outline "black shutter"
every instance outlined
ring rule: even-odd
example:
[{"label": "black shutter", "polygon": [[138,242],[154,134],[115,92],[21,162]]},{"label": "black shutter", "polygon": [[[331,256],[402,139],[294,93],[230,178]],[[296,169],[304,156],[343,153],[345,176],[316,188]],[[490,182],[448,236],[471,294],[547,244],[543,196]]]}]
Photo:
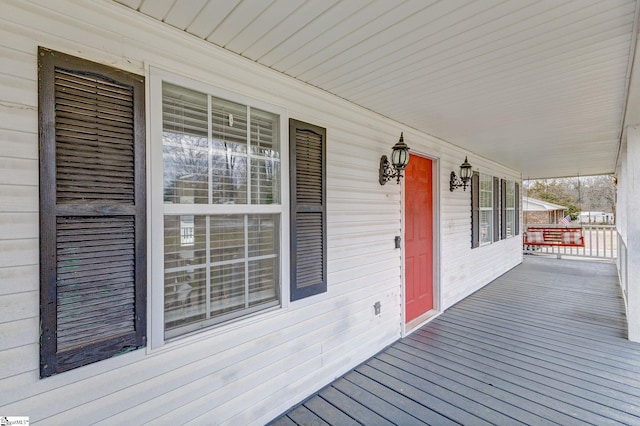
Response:
[{"label": "black shutter", "polygon": [[144,77],[135,75],[40,47],[38,53],[39,63],[40,227],[40,292],[41,296],[40,375],[44,377],[104,359],[146,345],[146,273]]},{"label": "black shutter", "polygon": [[472,242],[471,247],[475,248],[479,247],[479,225],[480,199],[479,195],[480,189],[480,179],[479,172],[473,172],[472,176],[471,185],[471,214]]},{"label": "black shutter", "polygon": [[498,214],[500,203],[500,179],[494,176],[493,181],[493,241],[500,241],[500,223],[505,221],[505,216]]},{"label": "black shutter", "polygon": [[299,121],[290,119],[290,163],[291,207],[291,301],[326,292],[327,288],[326,197],[326,129]]},{"label": "black shutter", "polygon": [[515,226],[514,235],[518,235],[520,234],[519,229],[520,231],[520,193],[519,184],[515,182],[515,196],[514,194],[515,202],[515,221],[514,228]]},{"label": "black shutter", "polygon": [[[507,198],[507,181],[501,178],[501,194],[500,211],[500,215],[502,218],[501,235],[501,239],[507,238],[507,222],[506,218]],[[496,210],[497,212],[497,207]]]}]

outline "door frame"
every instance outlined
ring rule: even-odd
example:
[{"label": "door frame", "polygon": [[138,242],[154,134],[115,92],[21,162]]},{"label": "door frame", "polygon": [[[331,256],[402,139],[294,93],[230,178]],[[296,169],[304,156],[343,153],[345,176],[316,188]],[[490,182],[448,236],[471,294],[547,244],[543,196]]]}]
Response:
[{"label": "door frame", "polygon": [[[406,287],[405,246],[403,241],[401,251],[401,327],[401,335],[403,338],[438,316],[441,312],[442,300],[441,283],[440,279],[441,275],[441,256],[440,254],[441,242],[440,220],[441,216],[441,196],[440,190],[441,186],[440,169],[441,162],[439,158],[428,154],[422,151],[412,149],[412,155],[424,158],[432,161],[433,233],[433,306],[427,318],[409,328],[406,322]],[[405,199],[406,193],[404,179],[402,185],[401,210],[401,233],[404,242],[406,222],[406,212]]]}]

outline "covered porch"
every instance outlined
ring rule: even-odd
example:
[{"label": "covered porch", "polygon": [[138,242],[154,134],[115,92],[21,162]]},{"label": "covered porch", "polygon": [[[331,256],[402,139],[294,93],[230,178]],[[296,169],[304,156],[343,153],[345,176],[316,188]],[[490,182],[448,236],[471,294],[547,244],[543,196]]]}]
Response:
[{"label": "covered porch", "polygon": [[[509,424],[640,423],[638,412],[640,317],[640,233],[640,58],[637,41],[640,0],[453,0],[449,1],[361,0],[93,0],[2,0],[0,99],[0,414],[24,415],[37,424],[179,424],[262,425],[295,408],[276,422],[348,424],[421,423]],[[541,259],[522,255],[522,181],[527,179],[614,174],[618,182],[617,226],[608,233],[616,243],[619,266]],[[380,166],[400,136],[422,162],[423,191],[410,190],[410,174],[381,186]],[[410,237],[413,230],[426,229],[421,245],[435,256],[421,263],[423,275],[411,275]],[[299,253],[311,259],[304,272],[319,272],[312,291],[297,282]],[[308,140],[316,146],[313,167],[301,167],[296,148]],[[69,71],[74,85],[100,75],[99,89],[65,91]],[[461,163],[471,165],[473,187],[454,187]],[[421,310],[409,319],[409,296],[424,282]],[[297,177],[316,169],[307,186],[315,197],[298,197]],[[79,188],[78,181],[96,198],[67,199],[62,190]],[[134,80],[119,84],[125,100],[104,93],[125,73]],[[120,273],[111,293],[93,284],[110,280],[116,267]],[[297,243],[298,230],[309,233],[315,252]],[[57,267],[58,237],[71,243],[58,251],[70,268]],[[427,194],[413,215],[406,214],[415,194]],[[124,249],[109,256],[93,255],[108,245]],[[87,247],[82,258],[74,253],[76,239]],[[298,212],[315,214],[309,221],[295,221]],[[296,210],[299,198],[315,202]],[[94,220],[97,213],[119,217]],[[78,64],[74,71],[57,60]],[[127,199],[111,206],[105,199]],[[121,140],[111,131],[123,127]]]},{"label": "covered porch", "polygon": [[[616,239],[623,252],[619,268],[627,309],[628,339],[640,342],[640,286],[634,281],[640,270],[640,225],[634,219],[639,209],[640,173],[640,90],[638,40],[640,8],[639,0],[591,1],[381,2],[313,1],[269,2],[230,1],[221,10],[213,0],[202,0],[202,7],[184,8],[179,1],[112,0],[124,8],[208,42],[279,73],[391,119],[397,123],[454,144],[461,152],[438,146],[420,146],[415,138],[407,139],[413,153],[440,159],[441,218],[462,223],[468,217],[467,202],[459,192],[446,191],[449,171],[457,171],[461,160],[468,158],[475,171],[501,178],[516,170],[520,180],[575,176],[614,175],[617,179]],[[440,231],[462,233],[434,249],[447,261],[468,246],[468,237],[452,222]],[[439,279],[444,289],[447,281],[471,288],[473,283],[458,284],[460,265],[454,262],[442,266]],[[367,136],[368,142],[355,142],[353,130],[342,142],[349,155],[333,155],[337,158],[358,157],[357,151],[377,138],[375,134]],[[343,170],[353,167],[375,171],[368,161],[351,163],[340,158],[334,166]],[[469,293],[456,287],[450,296],[444,292],[444,308]],[[493,171],[483,163],[487,158],[507,168]],[[483,256],[477,256],[482,265],[488,265]]]},{"label": "covered porch", "polygon": [[640,423],[640,344],[628,341],[624,306],[615,264],[606,262],[581,261],[525,256],[523,263],[449,309],[433,321],[374,356],[274,421],[272,425],[421,424],[636,424]]}]

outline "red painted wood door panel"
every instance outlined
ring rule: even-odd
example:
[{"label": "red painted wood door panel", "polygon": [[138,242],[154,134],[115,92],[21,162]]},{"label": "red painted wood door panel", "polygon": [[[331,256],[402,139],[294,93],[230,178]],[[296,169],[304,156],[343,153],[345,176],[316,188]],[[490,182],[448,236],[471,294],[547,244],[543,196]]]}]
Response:
[{"label": "red painted wood door panel", "polygon": [[406,323],[433,309],[433,200],[432,177],[432,160],[412,155],[405,173],[405,296]]}]

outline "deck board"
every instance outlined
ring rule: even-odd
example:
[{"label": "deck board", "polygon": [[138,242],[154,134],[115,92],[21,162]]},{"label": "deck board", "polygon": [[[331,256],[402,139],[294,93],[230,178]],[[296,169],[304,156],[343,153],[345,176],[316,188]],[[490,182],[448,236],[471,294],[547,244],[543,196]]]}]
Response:
[{"label": "deck board", "polygon": [[486,364],[485,369],[492,369],[494,365],[500,365],[500,370],[532,389],[544,387],[547,394],[555,395],[558,399],[594,412],[607,412],[609,417],[618,419],[623,422],[633,424],[637,420],[624,414],[619,414],[618,411],[627,412],[640,416],[640,411],[637,406],[625,402],[629,395],[603,386],[598,386],[595,382],[576,378],[576,374],[570,376],[569,371],[563,371],[555,366],[552,360],[537,362],[532,358],[524,361],[513,355],[512,351],[488,350],[482,348],[483,342],[474,342],[470,344],[461,343],[451,339],[441,338],[435,338],[431,340],[431,344],[442,346],[447,345],[461,349],[472,358],[482,360],[479,364]]},{"label": "deck board", "polygon": [[289,414],[289,418],[297,424],[311,424],[319,426],[324,426],[329,424],[325,422],[313,412],[305,406],[298,406]]},{"label": "deck board", "polygon": [[315,413],[322,413],[323,421],[327,422],[328,424],[350,426],[354,426],[359,425],[357,421],[350,417],[341,410],[332,405],[322,398],[315,398],[308,401],[306,405],[307,408]]},{"label": "deck board", "polygon": [[608,424],[608,417],[593,413],[592,409],[583,408],[581,404],[588,403],[572,395],[568,395],[548,384],[541,378],[536,377],[532,374],[528,374],[506,364],[502,364],[489,358],[480,358],[476,354],[457,349],[457,345],[443,344],[439,342],[434,342],[430,339],[426,339],[422,344],[422,349],[457,364],[459,369],[464,368],[470,369],[471,374],[479,375],[496,387],[519,394],[526,394],[531,401],[541,400],[547,405],[561,412],[594,425]]},{"label": "deck board", "polygon": [[437,386],[441,386],[471,398],[486,406],[504,413],[509,413],[516,420],[527,424],[546,425],[556,424],[542,416],[526,409],[529,405],[529,401],[517,395],[496,388],[492,385],[445,366],[431,362],[412,354],[410,347],[398,347],[391,348],[383,354],[378,355],[379,359],[389,360],[396,357],[395,364],[406,370],[431,381]]},{"label": "deck board", "polygon": [[552,259],[527,256],[522,264],[448,310],[425,326],[389,347],[276,419],[271,425],[306,424],[305,419],[319,419],[324,424],[385,424],[408,425],[432,424],[501,425],[533,424],[538,425],[599,425],[640,424],[640,344],[628,342],[624,309],[615,266],[609,263]]},{"label": "deck board", "polygon": [[[499,336],[486,333],[478,332],[477,337],[493,337],[492,341],[510,345],[513,351],[521,353],[526,356],[553,357],[556,361],[577,369],[583,369],[586,373],[591,369],[601,370],[608,374],[621,374],[626,379],[634,379],[627,384],[635,385],[640,378],[637,368],[637,362],[631,357],[625,358],[625,354],[607,352],[605,346],[592,344],[591,347],[583,347],[572,343],[576,340],[565,339],[561,340],[549,334],[547,338],[530,334],[529,338],[519,333],[511,331],[507,324]],[[465,327],[480,327],[484,325],[478,321],[468,323],[453,320],[446,323],[443,327],[453,335],[464,337]],[[440,324],[434,324],[433,329],[439,328]],[[576,363],[578,357],[580,362]]]},{"label": "deck board", "polygon": [[421,377],[413,372],[405,370],[401,362],[393,359],[386,359],[390,362],[384,362],[379,358],[375,358],[361,368],[371,367],[381,374],[387,375],[386,382],[390,382],[395,385],[394,391],[404,394],[416,401],[427,405],[444,414],[468,424],[487,425],[511,423],[516,423],[513,419],[496,410],[485,405],[476,399],[470,398],[465,392],[455,392],[452,388],[444,386],[434,386],[433,377]]},{"label": "deck board", "polygon": [[355,420],[364,425],[369,424],[374,424],[383,426],[392,425],[394,424],[375,412],[380,412],[379,405],[369,404],[365,405],[352,398],[348,395],[343,393],[334,387],[329,387],[321,391],[317,396],[324,399],[336,407],[342,410]]},{"label": "deck board", "polygon": [[[447,320],[452,322],[459,318],[468,319],[491,326],[499,326],[501,331],[507,331],[512,334],[521,335],[528,339],[550,341],[554,343],[563,341],[577,348],[595,350],[593,345],[597,345],[598,349],[614,355],[624,354],[625,363],[631,362],[636,364],[639,360],[637,354],[634,350],[629,351],[626,347],[621,347],[606,341],[602,338],[596,338],[595,342],[587,339],[593,334],[589,333],[579,334],[577,328],[567,329],[561,325],[551,328],[547,328],[548,323],[524,320],[493,311],[481,309],[458,308],[454,311],[448,312]],[[567,331],[574,332],[568,336]]]},{"label": "deck board", "polygon": [[[640,383],[637,376],[627,370],[617,368],[581,357],[580,361],[576,363],[577,354],[573,355],[531,345],[514,343],[513,339],[507,340],[503,347],[508,348],[510,357],[526,365],[538,366],[553,374],[560,374],[564,378],[574,378],[582,382],[587,377],[587,383],[614,389],[640,397]],[[488,339],[476,340],[467,343],[489,351],[495,351],[502,346],[497,341],[492,342]],[[461,335],[449,326],[449,338],[455,339]]]}]

